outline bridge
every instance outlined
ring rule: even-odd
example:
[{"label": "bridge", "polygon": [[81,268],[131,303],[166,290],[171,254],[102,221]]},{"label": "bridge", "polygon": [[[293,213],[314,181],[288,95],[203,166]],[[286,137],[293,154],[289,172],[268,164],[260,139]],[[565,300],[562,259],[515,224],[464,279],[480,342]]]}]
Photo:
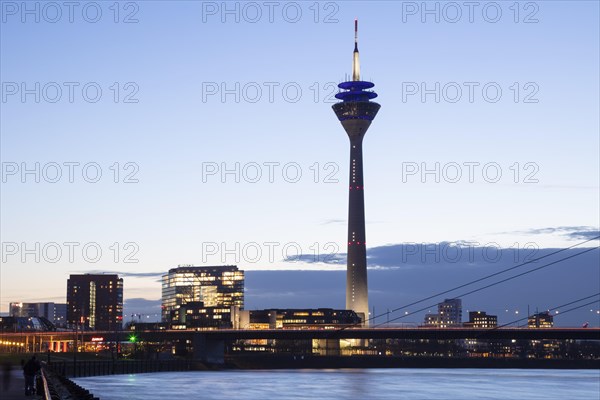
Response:
[{"label": "bridge", "polygon": [[553,339],[600,340],[600,329],[596,328],[589,329],[577,328],[523,329],[519,328],[501,329],[446,328],[374,328],[370,329],[352,328],[353,329],[331,330],[251,330],[240,331],[228,330],[205,332],[211,336],[224,340],[247,339],[288,339],[292,340],[311,339],[428,339],[437,340],[474,338],[497,339],[528,339],[532,340]]},{"label": "bridge", "polygon": [[[537,340],[549,339],[572,340],[600,340],[600,328],[443,328],[359,328],[337,329],[279,329],[249,330],[245,329],[193,330],[112,331],[77,331],[78,340],[85,342],[97,341],[101,338],[107,341],[114,341],[117,335],[123,342],[127,335],[134,334],[141,340],[155,342],[188,339],[196,335],[202,335],[213,340],[222,340],[226,341],[266,339],[293,340],[326,339],[424,339],[437,340],[470,339],[476,338],[485,339],[510,339]],[[27,340],[29,342],[73,341],[75,337],[75,331],[52,331],[50,332],[9,332],[0,333],[0,345],[7,341],[23,343]]]},{"label": "bridge", "polygon": [[600,328],[432,328],[353,328],[329,330],[325,329],[287,329],[241,330],[226,329],[218,330],[167,330],[145,331],[89,331],[77,332],[77,340],[73,331],[0,333],[0,349],[8,347],[20,351],[35,351],[40,352],[50,350],[61,352],[73,347],[75,340],[81,343],[129,341],[129,335],[136,335],[136,341],[162,343],[189,341],[193,344],[195,358],[204,361],[220,363],[224,359],[225,343],[231,343],[240,340],[258,340],[262,339],[279,340],[318,340],[333,341],[344,339],[453,340],[462,339],[501,340],[600,340]]}]

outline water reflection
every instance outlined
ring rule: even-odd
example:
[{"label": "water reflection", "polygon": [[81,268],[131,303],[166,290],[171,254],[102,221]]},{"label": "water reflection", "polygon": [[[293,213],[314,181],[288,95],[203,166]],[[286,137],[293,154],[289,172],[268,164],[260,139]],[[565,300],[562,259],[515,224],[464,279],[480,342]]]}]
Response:
[{"label": "water reflection", "polygon": [[597,399],[600,392],[600,382],[597,371],[567,370],[512,370],[466,369],[348,369],[344,370],[284,370],[262,371],[178,372],[146,374],[106,376],[76,379],[78,383],[103,400],[162,399],[180,398],[184,399],[227,400],[235,399],[246,400],[281,399],[341,400],[372,399],[382,400],[441,399],[526,399]]}]

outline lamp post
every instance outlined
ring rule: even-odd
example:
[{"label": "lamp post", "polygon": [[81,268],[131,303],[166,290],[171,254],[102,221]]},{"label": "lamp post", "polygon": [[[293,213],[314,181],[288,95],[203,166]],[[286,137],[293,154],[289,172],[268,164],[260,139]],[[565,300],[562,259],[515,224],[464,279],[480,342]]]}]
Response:
[{"label": "lamp post", "polygon": [[76,377],[76,368],[77,360],[78,340],[78,335],[77,331],[78,323],[76,319],[74,329],[74,338],[73,359],[73,376]]}]

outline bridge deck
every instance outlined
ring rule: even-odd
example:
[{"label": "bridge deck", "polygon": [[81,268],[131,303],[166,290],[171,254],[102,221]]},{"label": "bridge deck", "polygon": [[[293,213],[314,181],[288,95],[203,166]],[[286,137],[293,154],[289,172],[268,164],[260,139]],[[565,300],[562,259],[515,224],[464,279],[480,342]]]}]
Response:
[{"label": "bridge deck", "polygon": [[[463,339],[522,339],[531,340],[554,339],[591,340],[600,340],[600,328],[542,328],[538,329],[518,328],[485,329],[465,328],[372,328],[350,328],[341,330],[289,330],[285,329],[265,330],[211,330],[193,331],[187,330],[135,331],[136,336],[142,341],[155,341],[188,339],[196,334],[202,334],[213,339],[221,340],[264,339],[296,340],[307,339],[425,339],[440,340]],[[17,341],[21,342],[27,339],[31,342],[34,337],[36,341],[71,341],[74,336],[73,332],[39,332],[35,333],[0,333],[0,340]],[[96,332],[78,332],[79,340],[89,341],[101,338],[106,341],[121,340],[127,340],[127,335],[133,333],[129,331],[113,332],[94,331]]]}]

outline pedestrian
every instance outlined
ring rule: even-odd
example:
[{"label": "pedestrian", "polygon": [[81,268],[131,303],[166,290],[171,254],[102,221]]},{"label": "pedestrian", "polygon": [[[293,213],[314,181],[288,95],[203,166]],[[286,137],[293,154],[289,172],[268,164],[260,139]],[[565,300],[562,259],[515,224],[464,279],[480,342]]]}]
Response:
[{"label": "pedestrian", "polygon": [[31,357],[31,359],[23,366],[23,370],[25,381],[25,395],[31,395],[35,394],[35,378],[36,374],[41,370],[41,366],[37,359],[35,355]]}]

